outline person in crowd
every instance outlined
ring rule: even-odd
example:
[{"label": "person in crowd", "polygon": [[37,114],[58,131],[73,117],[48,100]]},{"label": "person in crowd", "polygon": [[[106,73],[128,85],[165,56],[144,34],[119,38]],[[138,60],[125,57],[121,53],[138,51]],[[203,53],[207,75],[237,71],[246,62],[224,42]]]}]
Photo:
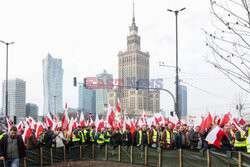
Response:
[{"label": "person in crowd", "polygon": [[147,128],[144,124],[142,127],[142,130],[139,131],[139,141],[137,146],[140,146],[141,148],[145,148],[144,147],[149,145],[149,131],[148,133]]},{"label": "person in crowd", "polygon": [[123,133],[122,138],[122,144],[125,146],[131,146],[132,144],[132,135],[130,131],[130,128],[129,127],[125,129],[127,130]]},{"label": "person in crowd", "polygon": [[[212,123],[211,125],[203,130],[202,134],[202,138],[205,139],[209,133],[213,130],[214,126]],[[203,145],[204,143],[204,150],[210,149],[211,150],[217,150],[218,148],[212,144],[206,141],[204,141]]]},{"label": "person in crowd", "polygon": [[153,125],[152,129],[149,134],[149,137],[151,145],[153,148],[160,147],[161,133],[161,128],[159,124],[157,124],[155,128]]},{"label": "person in crowd", "polygon": [[90,132],[90,142],[91,144],[95,143],[96,139],[96,127],[94,126],[92,126]]},{"label": "person in crowd", "polygon": [[193,126],[189,126],[188,128],[187,126],[186,135],[186,145],[187,143],[186,148],[190,148],[190,144],[189,135],[190,131],[193,131]]},{"label": "person in crowd", "polygon": [[181,126],[180,125],[179,130],[175,135],[174,147],[179,149],[180,148],[185,149],[187,145],[186,140],[186,134],[183,126]]},{"label": "person in crowd", "polygon": [[140,127],[138,126],[135,127],[135,132],[133,134],[133,146],[137,146],[139,143],[139,133]]},{"label": "person in crowd", "polygon": [[80,128],[80,132],[79,130],[81,138],[80,144],[83,145],[85,144],[86,140],[84,132],[84,130],[81,126]]},{"label": "person in crowd", "polygon": [[18,167],[19,165],[19,159],[26,159],[26,153],[23,140],[21,136],[17,134],[17,128],[14,126],[13,125],[10,129],[10,130],[9,134],[3,136],[3,137],[0,142],[0,160],[3,160],[4,166],[5,167]]},{"label": "person in crowd", "polygon": [[81,132],[81,127],[79,126],[78,125],[77,129],[74,129],[72,135],[72,142],[74,146],[79,146],[81,143],[82,138],[81,134],[80,130]]},{"label": "person in crowd", "polygon": [[35,147],[36,149],[38,145],[38,141],[36,135],[35,136],[36,130],[34,129],[32,129],[32,134],[27,138],[26,143],[26,149],[31,150],[35,149]]},{"label": "person in crowd", "polygon": [[7,133],[1,129],[0,130],[0,142],[1,140],[4,136],[5,135],[7,135]]},{"label": "person in crowd", "polygon": [[247,152],[250,153],[250,124],[248,124],[247,127],[247,132],[246,130],[247,137],[246,141],[247,147]]},{"label": "person in crowd", "polygon": [[221,140],[221,150],[224,151],[231,151],[233,150],[233,146],[232,137],[230,133],[230,125],[225,125],[223,129],[226,135],[223,136]]},{"label": "person in crowd", "polygon": [[174,137],[172,128],[172,124],[171,123],[167,124],[167,125],[163,133],[162,139],[163,141],[163,147],[166,148],[172,148],[174,143]]},{"label": "person in crowd", "polygon": [[49,148],[55,147],[55,140],[54,139],[56,138],[56,134],[53,133],[55,132],[53,132],[51,127],[48,127],[48,129],[45,133],[43,139],[43,143],[45,143],[45,146]]},{"label": "person in crowd", "polygon": [[190,139],[190,148],[193,149],[202,149],[203,143],[202,134],[201,136],[200,130],[200,126],[196,126],[195,129],[195,131],[191,134]]},{"label": "person in crowd", "polygon": [[106,144],[110,145],[111,143],[111,142],[112,128],[109,124],[106,131],[105,131],[104,135],[105,141],[104,139],[105,143]]},{"label": "person in crowd", "polygon": [[[236,151],[244,151],[242,152],[246,151],[246,137],[247,139],[246,135],[243,135],[241,131],[236,131],[235,134],[235,141],[234,146]],[[244,125],[240,125],[241,130],[244,131],[245,131],[245,127]]]},{"label": "person in crowd", "polygon": [[104,145],[104,144],[105,140],[104,142],[105,138],[104,136],[105,130],[105,128],[101,128],[101,130],[97,133],[96,138],[97,144],[99,148]]},{"label": "person in crowd", "polygon": [[174,129],[173,128],[173,133],[174,137],[178,132],[180,127],[180,125],[176,125]]},{"label": "person in crowd", "polygon": [[113,131],[111,138],[112,138],[112,146],[115,147],[122,144],[122,135],[119,128],[116,128],[114,133]]},{"label": "person in crowd", "polygon": [[232,124],[230,127],[230,133],[232,137],[232,141],[234,145],[235,142],[235,135],[236,129],[234,125]]},{"label": "person in crowd", "polygon": [[85,141],[86,144],[90,144],[91,143],[90,140],[90,128],[91,130],[90,126],[85,127],[84,125],[83,127],[84,131]]},{"label": "person in crowd", "polygon": [[57,135],[55,139],[56,143],[56,147],[64,147],[62,146],[66,145],[66,135],[63,133],[66,131],[62,132],[61,133],[61,128],[58,128],[56,135],[57,133]]}]

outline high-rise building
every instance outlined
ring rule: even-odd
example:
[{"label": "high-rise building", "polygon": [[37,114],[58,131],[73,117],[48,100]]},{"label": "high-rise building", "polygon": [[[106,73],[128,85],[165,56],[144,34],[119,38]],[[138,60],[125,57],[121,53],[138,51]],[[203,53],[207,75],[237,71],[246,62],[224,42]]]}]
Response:
[{"label": "high-rise building", "polygon": [[[134,6],[133,7],[133,13],[132,24],[129,28],[129,36],[127,36],[127,51],[123,52],[119,52],[118,56],[118,60],[119,70],[118,68],[119,79],[124,80],[122,85],[126,86],[130,86],[135,85],[136,81],[143,80],[145,87],[147,82],[149,84],[149,73],[150,69],[149,62],[149,58],[150,56],[148,52],[143,52],[141,49],[141,38],[138,34],[138,28],[135,23]],[[146,115],[153,115],[153,112],[160,112],[160,91],[150,91],[147,89],[141,89],[137,90],[134,88],[130,89],[124,88],[117,91],[111,90],[108,96],[109,98],[109,104],[114,108],[116,103],[115,100],[116,94],[118,93],[120,97],[120,101],[122,109],[123,109],[125,114],[130,115],[136,117],[141,115],[144,109]]]},{"label": "high-rise building", "polygon": [[63,110],[63,104],[62,100],[63,90],[63,75],[62,60],[60,59],[54,59],[49,53],[45,59],[43,59],[43,93],[44,97],[43,108],[43,115],[46,115],[47,111],[48,112],[52,114],[55,115],[62,112]]},{"label": "high-rise building", "polygon": [[26,117],[31,117],[37,121],[38,119],[38,106],[35,104],[31,103],[27,103],[26,106]]},{"label": "high-rise building", "polygon": [[[25,81],[21,79],[15,78],[16,79],[12,79],[8,80],[8,116],[9,120],[15,123],[18,123],[19,121],[23,121],[25,120],[25,116],[26,94],[26,83]],[[6,111],[5,113],[6,106],[5,108],[6,102],[6,91],[5,80],[2,85],[2,102],[4,113],[5,115]]]},{"label": "high-rise building", "polygon": [[[107,107],[107,97],[108,89],[96,89],[96,113],[99,115],[103,115],[104,113],[104,108]],[[105,86],[108,79],[113,79],[113,75],[106,72],[108,71],[104,70],[103,73],[97,75],[96,78],[97,79],[96,83],[100,85],[100,87],[104,84]]]},{"label": "high-rise building", "polygon": [[78,92],[79,90],[78,95],[79,93],[78,102],[78,109],[84,112],[85,113],[90,113],[94,114],[96,111],[96,90],[92,89],[86,89],[83,85],[79,85]]},{"label": "high-rise building", "polygon": [[187,87],[182,85],[179,85],[178,98],[179,96],[178,105],[179,103],[178,110],[179,110],[178,112],[180,117],[185,118],[187,115]]}]

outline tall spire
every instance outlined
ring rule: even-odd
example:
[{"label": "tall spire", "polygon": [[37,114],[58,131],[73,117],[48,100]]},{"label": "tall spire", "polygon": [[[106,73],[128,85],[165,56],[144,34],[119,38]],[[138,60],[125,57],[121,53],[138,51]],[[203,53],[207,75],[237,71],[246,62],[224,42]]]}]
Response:
[{"label": "tall spire", "polygon": [[134,5],[135,7],[134,0],[133,1],[133,13],[132,24],[135,24],[135,8]]}]

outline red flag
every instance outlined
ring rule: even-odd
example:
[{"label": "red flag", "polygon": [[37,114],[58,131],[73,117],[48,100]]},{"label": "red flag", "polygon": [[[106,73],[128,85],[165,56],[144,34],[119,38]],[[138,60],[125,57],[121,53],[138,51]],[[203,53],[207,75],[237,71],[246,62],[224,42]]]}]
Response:
[{"label": "red flag", "polygon": [[118,112],[120,113],[121,112],[121,108],[119,98],[118,99],[116,107]]},{"label": "red flag", "polygon": [[80,124],[81,128],[82,126],[86,126],[86,125],[83,112],[81,112],[80,117]]},{"label": "red flag", "polygon": [[209,127],[212,123],[212,117],[210,113],[209,114],[205,120],[205,124],[204,122],[205,126],[204,128],[205,128]]},{"label": "red flag", "polygon": [[111,107],[111,106],[108,107],[108,111],[107,120],[108,124],[112,126],[112,128],[115,126],[113,125],[115,121],[115,114],[112,108]]},{"label": "red flag", "polygon": [[133,134],[135,131],[135,126],[133,122],[131,120],[131,127],[130,131],[132,135],[133,135]]},{"label": "red flag", "polygon": [[229,113],[227,114],[225,114],[222,120],[223,121],[221,121],[219,126],[221,127],[224,123],[225,126],[230,120],[229,114],[231,114]]},{"label": "red flag", "polygon": [[36,130],[36,138],[39,139],[40,133],[44,131],[44,128],[41,123],[38,123]]},{"label": "red flag", "polygon": [[203,116],[202,119],[200,126],[200,133],[202,133],[205,128],[205,121]]},{"label": "red flag", "polygon": [[25,130],[23,136],[23,140],[26,145],[26,141],[28,137],[32,134],[32,130],[31,130],[30,126],[25,126]]},{"label": "red flag", "polygon": [[246,123],[242,117],[239,122],[240,124],[245,125]]}]

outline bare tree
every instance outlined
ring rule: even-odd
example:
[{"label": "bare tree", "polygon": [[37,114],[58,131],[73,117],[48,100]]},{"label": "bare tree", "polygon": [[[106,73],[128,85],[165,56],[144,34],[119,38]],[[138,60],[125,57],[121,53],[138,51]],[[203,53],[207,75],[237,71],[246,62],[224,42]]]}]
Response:
[{"label": "bare tree", "polygon": [[209,49],[209,53],[206,57],[206,61],[211,64],[220,71],[234,83],[243,90],[248,93],[250,93],[250,0],[210,0],[210,5],[211,9],[213,30],[204,30],[206,37],[206,44]]},{"label": "bare tree", "polygon": [[242,113],[245,109],[245,107],[247,99],[245,95],[241,92],[239,92],[239,93],[235,95],[235,103],[234,103],[236,111],[237,111],[240,117],[242,117]]}]

